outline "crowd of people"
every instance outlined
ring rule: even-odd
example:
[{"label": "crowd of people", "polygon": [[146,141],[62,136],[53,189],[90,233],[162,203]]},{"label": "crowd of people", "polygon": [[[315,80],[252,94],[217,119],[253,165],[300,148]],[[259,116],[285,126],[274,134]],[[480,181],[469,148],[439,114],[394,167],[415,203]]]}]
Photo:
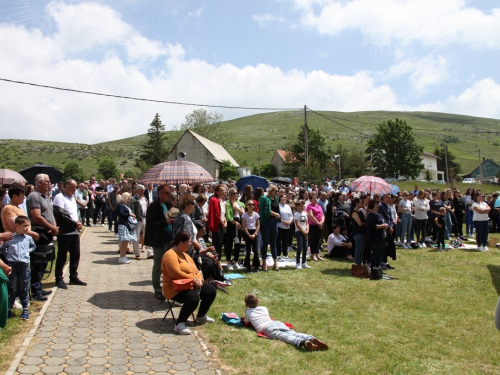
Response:
[{"label": "crowd of people", "polygon": [[133,260],[152,259],[151,278],[155,297],[160,300],[168,299],[182,306],[175,329],[179,334],[190,334],[185,322],[199,305],[197,322],[214,322],[207,314],[218,290],[231,283],[223,276],[229,271],[266,272],[271,268],[279,272],[281,262],[294,264],[297,271],[311,269],[307,261],[320,262],[327,257],[353,262],[353,275],[381,279],[384,269],[394,269],[387,259],[396,259],[396,249],[435,247],[436,251],[448,251],[444,240],[451,240],[451,236],[465,240],[475,234],[478,251],[488,251],[488,231],[500,231],[499,219],[500,201],[498,192],[485,198],[481,191],[469,188],[463,196],[458,189],[439,191],[427,189],[379,194],[351,191],[343,182],[338,186],[327,179],[319,186],[294,179],[290,185],[271,185],[265,190],[247,185],[240,192],[233,181],[215,184],[143,185],[134,181],[96,180],[93,176],[89,181],[77,182],[71,179],[52,186],[47,175],[39,174],[34,185],[25,185],[20,180],[1,192],[2,204],[0,240],[4,242],[0,267],[15,286],[8,303],[8,316],[12,316],[17,303],[22,310],[21,319],[29,318],[28,295],[30,285],[33,297],[43,302],[52,291],[42,289],[42,280],[47,263],[30,263],[30,252],[57,239],[58,249],[55,265],[56,286],[62,289],[69,288],[63,278],[63,269],[69,253],[69,285],[86,286],[85,282],[79,279],[80,239],[79,232],[84,225],[104,227],[107,219],[107,231],[118,238],[118,263],[129,264]]}]

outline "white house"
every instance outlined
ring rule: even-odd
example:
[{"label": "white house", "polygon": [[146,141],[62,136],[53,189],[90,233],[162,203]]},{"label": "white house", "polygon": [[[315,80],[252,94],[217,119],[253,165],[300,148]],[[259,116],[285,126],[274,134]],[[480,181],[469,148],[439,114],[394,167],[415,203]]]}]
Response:
[{"label": "white house", "polygon": [[234,159],[227,151],[224,147],[190,130],[186,130],[167,155],[164,161],[185,160],[193,162],[205,168],[215,179],[219,178],[220,167],[223,161],[227,160],[236,167],[240,167]]},{"label": "white house", "polygon": [[251,168],[249,167],[239,167],[237,168],[238,172],[240,178],[243,177],[251,175]]},{"label": "white house", "polygon": [[424,165],[424,169],[422,170],[420,174],[417,178],[417,180],[422,180],[426,179],[427,170],[432,176],[432,180],[444,180],[445,172],[438,170],[437,161],[439,157],[431,153],[424,151],[421,157]]}]

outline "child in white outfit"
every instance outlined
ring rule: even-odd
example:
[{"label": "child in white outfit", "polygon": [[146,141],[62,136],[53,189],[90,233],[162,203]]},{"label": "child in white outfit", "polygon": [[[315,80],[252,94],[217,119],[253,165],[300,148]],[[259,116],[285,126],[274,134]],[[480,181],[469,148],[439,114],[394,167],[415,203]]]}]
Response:
[{"label": "child in white outfit", "polygon": [[262,306],[258,306],[259,301],[255,294],[247,294],[245,297],[245,303],[247,307],[245,314],[245,321],[251,323],[258,333],[260,332],[273,339],[281,340],[299,347],[305,347],[306,349],[314,351],[319,350],[327,350],[328,346],[313,336],[302,333],[295,332],[283,323],[279,321],[274,321],[271,319],[267,308]]}]

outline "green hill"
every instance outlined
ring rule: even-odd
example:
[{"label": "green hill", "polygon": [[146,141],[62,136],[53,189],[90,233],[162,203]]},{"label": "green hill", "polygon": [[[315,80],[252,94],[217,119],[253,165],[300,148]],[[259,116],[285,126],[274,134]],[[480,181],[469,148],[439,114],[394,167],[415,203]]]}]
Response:
[{"label": "green hill", "polygon": [[[449,150],[457,157],[456,161],[462,165],[464,173],[468,173],[478,165],[478,148],[482,157],[491,159],[500,164],[500,120],[450,114],[426,112],[399,112],[377,111],[345,113],[341,112],[323,111],[317,112],[307,111],[307,121],[309,126],[320,130],[334,150],[339,144],[364,152],[366,139],[375,131],[376,125],[382,121],[397,117],[405,120],[413,127],[418,140],[426,151],[433,152],[435,147],[446,137]],[[114,157],[120,172],[131,172],[137,175],[139,171],[133,166],[145,141],[145,134],[139,136],[92,145],[28,140],[0,140],[1,166],[9,169],[20,170],[37,162],[54,165],[62,169],[67,162],[74,161],[80,164],[89,175],[96,171],[99,158],[110,155]],[[261,148],[262,164],[269,163],[276,149],[282,148],[290,139],[295,139],[304,121],[304,111],[288,111],[267,113],[249,116],[222,122],[221,130],[228,140],[227,150],[241,164],[247,165],[258,164],[259,144]],[[176,142],[180,132],[171,130],[168,134],[168,142],[170,147]]]}]

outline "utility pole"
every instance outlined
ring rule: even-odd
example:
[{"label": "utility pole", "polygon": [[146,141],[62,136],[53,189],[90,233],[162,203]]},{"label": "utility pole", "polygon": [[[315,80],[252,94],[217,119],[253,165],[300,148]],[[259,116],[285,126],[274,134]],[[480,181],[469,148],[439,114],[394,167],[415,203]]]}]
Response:
[{"label": "utility pole", "polygon": [[449,173],[448,164],[447,149],[447,145],[445,141],[444,143],[444,150],[445,160],[446,180],[445,180],[448,185],[449,182]]},{"label": "utility pole", "polygon": [[307,108],[305,104],[304,107],[304,145],[305,161],[306,167],[308,164],[308,136],[307,117]]},{"label": "utility pole", "polygon": [[259,170],[259,177],[261,174],[261,156],[260,149],[261,151],[261,146],[259,143],[259,158],[258,156],[259,167],[258,172]]},{"label": "utility pole", "polygon": [[482,184],[483,177],[482,166],[481,160],[480,149],[478,149],[479,166],[480,176],[480,183]]}]

